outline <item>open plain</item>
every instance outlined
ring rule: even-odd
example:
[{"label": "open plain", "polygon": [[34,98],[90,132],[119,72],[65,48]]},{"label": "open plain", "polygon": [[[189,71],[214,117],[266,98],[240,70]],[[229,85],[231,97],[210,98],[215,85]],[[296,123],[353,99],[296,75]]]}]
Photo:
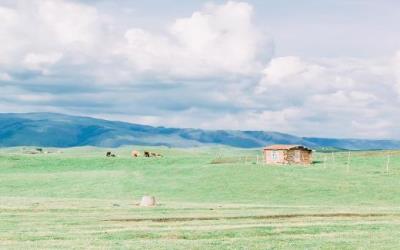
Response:
[{"label": "open plain", "polygon": [[[15,249],[64,249],[238,249],[398,249],[400,242],[400,151],[373,151],[314,153],[315,163],[309,166],[296,165],[276,166],[262,164],[260,150],[242,150],[225,147],[178,149],[159,147],[134,147],[140,151],[149,150],[160,153],[162,157],[131,157],[131,147],[112,149],[84,147],[61,149],[48,148],[39,154],[27,154],[24,148],[5,148],[0,151],[0,248]],[[156,197],[157,207],[139,207],[138,203],[143,195],[152,195]],[[108,150],[116,154],[115,158],[104,157]]]}]

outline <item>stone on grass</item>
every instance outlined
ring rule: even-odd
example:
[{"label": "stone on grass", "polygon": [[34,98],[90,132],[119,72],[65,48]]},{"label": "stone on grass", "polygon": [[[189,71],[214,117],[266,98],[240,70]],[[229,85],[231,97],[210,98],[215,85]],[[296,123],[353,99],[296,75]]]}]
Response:
[{"label": "stone on grass", "polygon": [[149,207],[154,206],[156,205],[156,201],[154,196],[143,196],[140,203],[140,206],[145,207]]}]

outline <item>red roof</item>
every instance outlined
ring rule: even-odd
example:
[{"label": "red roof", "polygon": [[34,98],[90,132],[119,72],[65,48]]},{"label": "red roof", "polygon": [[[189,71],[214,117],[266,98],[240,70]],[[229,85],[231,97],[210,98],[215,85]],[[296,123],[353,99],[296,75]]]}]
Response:
[{"label": "red roof", "polygon": [[310,151],[312,151],[312,150],[304,146],[300,145],[289,145],[277,144],[275,145],[270,145],[265,147],[264,150],[283,150],[298,149],[302,149]]}]

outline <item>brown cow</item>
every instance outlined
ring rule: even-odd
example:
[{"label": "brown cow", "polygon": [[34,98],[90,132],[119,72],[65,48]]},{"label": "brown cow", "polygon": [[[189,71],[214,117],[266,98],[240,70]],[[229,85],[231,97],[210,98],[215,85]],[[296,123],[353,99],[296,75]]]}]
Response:
[{"label": "brown cow", "polygon": [[134,150],[131,152],[131,156],[136,158],[137,157],[141,156],[140,155],[140,152],[136,150]]},{"label": "brown cow", "polygon": [[150,152],[146,151],[144,151],[144,156],[147,157],[151,157]]}]

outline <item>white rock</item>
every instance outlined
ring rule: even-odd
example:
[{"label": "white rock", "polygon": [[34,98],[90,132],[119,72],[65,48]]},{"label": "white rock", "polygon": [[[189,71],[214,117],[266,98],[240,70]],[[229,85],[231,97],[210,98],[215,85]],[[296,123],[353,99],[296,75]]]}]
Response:
[{"label": "white rock", "polygon": [[156,201],[154,196],[143,196],[140,203],[140,206],[147,207],[154,206],[156,205]]}]

